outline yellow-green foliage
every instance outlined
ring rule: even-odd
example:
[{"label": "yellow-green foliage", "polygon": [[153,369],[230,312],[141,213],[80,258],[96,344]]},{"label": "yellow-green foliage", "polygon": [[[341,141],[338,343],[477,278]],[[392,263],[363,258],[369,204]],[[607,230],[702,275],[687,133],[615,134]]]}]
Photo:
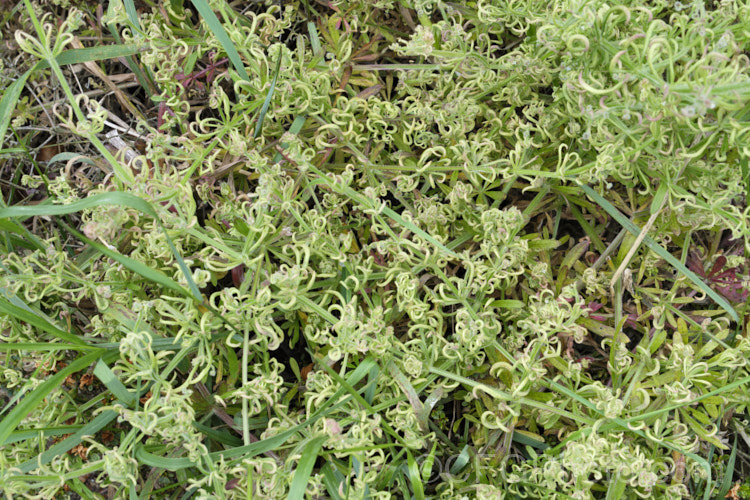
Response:
[{"label": "yellow-green foliage", "polygon": [[[380,498],[706,498],[726,494],[741,460],[731,446],[746,437],[750,344],[747,328],[750,158],[750,5],[743,0],[709,2],[564,0],[357,0],[261,2],[138,2],[112,1],[100,27],[94,12],[74,11],[66,24],[38,14],[65,11],[46,4],[25,7],[16,41],[30,63],[55,60],[74,39],[111,34],[106,44],[141,46],[128,69],[103,63],[108,72],[134,71],[142,86],[128,95],[147,119],[132,122],[146,147],[135,168],[102,147],[113,115],[127,112],[112,98],[82,96],[72,72],[54,65],[29,76],[62,84],[60,103],[35,103],[28,89],[14,110],[1,162],[31,162],[22,156],[47,112],[64,147],[87,156],[41,166],[18,189],[45,191],[44,203],[31,209],[0,208],[0,362],[0,393],[7,404],[1,423],[0,488],[7,496],[46,497],[89,488],[79,477],[90,473],[121,498],[170,498],[183,489],[198,498],[287,498]],[[73,433],[96,419],[105,422],[87,437],[72,435],[89,455],[51,447],[50,436]],[[53,388],[43,383],[90,352],[100,353]],[[4,205],[31,205],[28,200],[2,187]],[[641,239],[622,228],[628,220],[649,234]],[[97,378],[87,389],[79,374],[90,367]],[[83,151],[70,144],[72,133],[91,143]],[[12,406],[39,395],[26,414]]]}]

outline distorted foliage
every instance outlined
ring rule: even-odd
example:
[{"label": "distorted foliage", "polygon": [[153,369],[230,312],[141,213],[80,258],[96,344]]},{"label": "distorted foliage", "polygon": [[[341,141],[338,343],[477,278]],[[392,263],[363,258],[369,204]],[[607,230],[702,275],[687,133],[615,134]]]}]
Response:
[{"label": "distorted foliage", "polygon": [[23,1],[3,32],[14,77],[1,76],[0,131],[4,130],[0,218],[0,489],[9,497],[49,498],[73,493],[88,498],[109,488],[116,497],[277,498],[706,498],[727,495],[750,463],[748,443],[750,195],[750,4],[742,0],[713,2],[548,0],[356,0],[261,2],[113,0],[103,12],[85,4]]}]

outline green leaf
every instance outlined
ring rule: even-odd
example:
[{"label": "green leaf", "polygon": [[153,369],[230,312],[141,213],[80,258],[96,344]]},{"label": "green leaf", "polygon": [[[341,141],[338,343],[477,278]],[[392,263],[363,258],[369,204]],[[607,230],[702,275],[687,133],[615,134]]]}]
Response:
[{"label": "green leaf", "polygon": [[[715,447],[722,450],[728,450],[728,446],[724,445],[715,435],[711,435],[704,427],[705,424],[700,422],[695,418],[689,414],[687,408],[681,408],[679,412],[684,422],[699,437],[703,440],[711,444]],[[704,421],[709,421],[706,417]]]},{"label": "green leaf", "polygon": [[582,241],[566,252],[566,254],[561,263],[561,267],[565,267],[569,269],[573,268],[573,264],[581,259],[590,245],[588,241]]},{"label": "green leaf", "polygon": [[28,78],[34,69],[34,68],[28,70],[9,86],[6,88],[0,101],[0,147],[4,142],[5,134],[11,119],[12,114],[17,104],[18,100]]},{"label": "green leaf", "polygon": [[407,377],[405,376],[394,362],[388,361],[387,368],[390,374],[404,393],[412,408],[417,416],[417,419],[421,429],[424,433],[428,431],[428,424],[429,410],[425,412],[425,408],[416,391]]},{"label": "green leaf", "polygon": [[[735,322],[739,322],[739,318],[736,312],[729,303],[705,283],[701,279],[700,277],[691,271],[677,259],[650,237],[646,235],[643,239],[644,243],[658,255],[674,267],[696,285],[728,313]],[[637,237],[641,234],[641,230],[610,203],[603,198],[590,187],[582,183],[578,183],[580,187],[623,227]]]},{"label": "green leaf", "polygon": [[[84,341],[75,335],[61,329],[52,324],[45,319],[32,313],[25,309],[12,304],[4,297],[0,297],[0,312],[13,317],[23,322],[36,327],[55,337],[76,345],[81,349],[97,349],[94,347],[90,346]],[[61,350],[65,346],[60,346]]]},{"label": "green leaf", "polygon": [[410,450],[406,448],[407,458],[407,465],[408,477],[416,500],[425,500],[424,486],[422,480],[422,476],[419,470],[419,467]]},{"label": "green leaf", "polygon": [[594,227],[592,227],[574,203],[570,203],[569,206],[572,214],[591,241],[599,253],[602,254],[606,251],[606,247]]},{"label": "green leaf", "polygon": [[128,18],[132,24],[136,29],[140,31],[141,29],[136,9],[133,0],[124,0],[124,5]]},{"label": "green leaf", "polygon": [[[0,443],[5,441],[22,421],[41,403],[46,396],[62,385],[64,380],[70,375],[86,368],[97,360],[102,354],[102,350],[99,350],[85,355],[77,359],[38,386],[19,402],[0,423]],[[111,353],[111,355],[117,356],[120,353]]]},{"label": "green leaf", "polygon": [[606,499],[604,500],[618,500],[624,497],[624,494],[627,483],[621,478],[619,472],[614,479],[615,480],[611,480],[607,490]]},{"label": "green leaf", "polygon": [[345,484],[346,477],[328,461],[321,469],[321,473],[323,474],[323,482],[331,499],[336,500],[344,500],[339,493],[339,491],[346,493]]},{"label": "green leaf", "polygon": [[110,423],[119,414],[112,410],[105,410],[69,437],[47,449],[40,455],[21,464],[19,468],[22,472],[27,473],[34,470],[41,465],[47,464],[56,457],[69,451],[82,442],[83,437],[96,435],[94,434]]},{"label": "green leaf", "polygon": [[162,272],[151,268],[140,262],[112,250],[99,243],[89,239],[74,229],[67,227],[67,230],[73,234],[81,240],[113,260],[120,263],[125,267],[151,281],[159,284],[184,296],[194,298],[192,294]]},{"label": "green leaf", "polygon": [[740,166],[742,177],[744,181],[745,185],[746,203],[750,203],[750,170],[748,167],[748,158],[743,156],[740,160]]},{"label": "green leaf", "polygon": [[129,407],[133,405],[137,400],[137,396],[129,391],[115,375],[110,369],[104,361],[100,359],[94,369],[94,374],[110,391],[119,401]]},{"label": "green leaf", "polygon": [[549,404],[544,403],[527,397],[518,397],[491,386],[436,367],[429,367],[430,372],[470,387],[475,391],[480,390],[489,396],[499,400],[510,402],[519,402],[524,405],[534,408],[542,409],[572,420],[576,422],[580,425],[593,425],[595,420],[582,415],[576,414]]},{"label": "green leaf", "polygon": [[132,194],[123,192],[110,192],[98,194],[70,204],[62,205],[43,204],[31,206],[16,206],[4,208],[0,208],[0,218],[23,217],[46,215],[62,215],[76,212],[98,206],[115,205],[132,208],[152,217],[164,233],[168,244],[190,288],[190,292],[186,292],[181,286],[159,271],[151,269],[141,263],[108,249],[103,246],[90,240],[68,226],[68,229],[84,241],[95,247],[106,255],[129,267],[133,271],[147,278],[182,294],[186,294],[193,297],[197,302],[202,302],[202,296],[187,266],[175,247],[153,208],[148,202]]},{"label": "green leaf", "polygon": [[93,493],[83,481],[82,482],[80,478],[76,477],[67,479],[65,484],[74,492],[80,496],[82,500],[99,500],[102,498],[97,495]]},{"label": "green leaf", "polygon": [[513,299],[499,299],[501,300],[496,300],[491,303],[490,306],[495,307],[507,309],[521,309],[525,307],[524,302],[519,300]]},{"label": "green leaf", "polygon": [[436,456],[435,452],[437,448],[438,441],[435,440],[431,449],[430,452],[422,463],[420,472],[421,474],[421,478],[423,482],[429,482],[432,475]]},{"label": "green leaf", "polygon": [[377,381],[380,371],[380,367],[376,364],[374,364],[371,369],[368,375],[368,379],[367,388],[364,396],[368,404],[372,404],[377,390]]},{"label": "green leaf", "polygon": [[52,164],[58,162],[66,162],[76,157],[76,161],[92,165],[97,165],[94,161],[87,157],[76,153],[68,152],[64,152],[56,155],[49,160],[47,164]]},{"label": "green leaf", "polygon": [[[303,126],[307,119],[307,117],[303,115],[299,116],[296,116],[291,125],[288,131],[290,134],[297,135],[301,131]],[[277,152],[273,160],[274,163],[277,163],[282,160],[283,157],[280,152]],[[288,147],[288,143],[281,143],[280,147],[284,149]]]},{"label": "green leaf", "polygon": [[315,24],[312,22],[308,22],[307,26],[311,44],[313,51],[313,55],[317,57],[323,55],[323,49],[321,45],[320,40]]},{"label": "green leaf", "polygon": [[468,463],[470,458],[470,451],[469,445],[465,445],[453,464],[449,470],[450,474],[456,475],[459,474]]},{"label": "green leaf", "polygon": [[82,425],[65,425],[63,426],[59,426],[20,431],[14,431],[6,441],[1,445],[6,445],[31,439],[36,438],[43,434],[46,437],[59,436],[69,434],[81,429]]},{"label": "green leaf", "polygon": [[300,303],[307,307],[309,311],[313,312],[330,323],[332,325],[338,324],[338,319],[334,316],[327,310],[318,304],[308,297],[304,295],[301,295],[296,298]]},{"label": "green leaf", "polygon": [[719,487],[719,491],[716,497],[722,499],[726,497],[732,485],[737,454],[737,434],[735,434],[734,445],[733,443],[732,451],[726,465],[726,470],[720,486]]},{"label": "green leaf", "polygon": [[282,50],[280,48],[275,69],[270,88],[261,108],[254,133],[252,138],[257,138],[260,136],[265,117],[269,108],[275,90],[278,77],[280,70],[282,55]]},{"label": "green leaf", "polygon": [[532,234],[530,235],[524,235],[521,239],[527,240],[529,249],[539,251],[546,251],[553,250],[560,246],[561,242],[558,240],[541,239],[539,234]]},{"label": "green leaf", "polygon": [[[264,439],[248,445],[211,453],[209,455],[212,460],[217,460],[220,456],[226,459],[239,458],[243,459],[250,458],[282,446],[287,440],[325,415],[331,406],[337,407],[346,404],[351,398],[340,399],[348,390],[341,386],[317,411],[302,423],[278,434],[272,438]],[[186,458],[169,458],[152,454],[139,444],[135,449],[135,455],[138,460],[147,465],[158,467],[173,471],[195,466],[193,462]],[[371,358],[365,358],[347,378],[346,382],[348,386],[355,385],[365,377],[376,364]]]},{"label": "green leaf", "polygon": [[303,500],[305,497],[305,493],[309,480],[311,474],[321,448],[323,444],[328,438],[327,436],[320,436],[312,439],[305,445],[302,455],[297,465],[287,498],[287,500]]},{"label": "green leaf", "polygon": [[188,458],[176,458],[164,457],[153,454],[145,450],[144,446],[139,444],[135,448],[134,457],[141,463],[148,466],[162,468],[167,470],[174,471],[191,467],[195,465],[193,461]]},{"label": "green leaf", "polygon": [[10,344],[0,343],[0,352],[17,351],[52,351],[75,350],[89,350],[98,348],[102,346],[77,345],[58,343],[12,343]]},{"label": "green leaf", "polygon": [[241,446],[243,442],[239,437],[225,432],[219,431],[198,422],[193,422],[193,426],[199,431],[208,437],[218,442],[232,447]]},{"label": "green leaf", "polygon": [[444,388],[438,386],[428,395],[423,404],[423,408],[422,413],[417,415],[421,425],[427,430],[429,427],[429,418],[430,414],[437,403],[446,396]]},{"label": "green leaf", "polygon": [[246,71],[239,54],[223,27],[221,23],[205,0],[191,0],[194,5],[207,25],[224,49],[237,72],[245,81],[251,81]]},{"label": "green leaf", "polygon": [[[148,44],[122,44],[118,45],[100,45],[78,49],[73,49],[64,51],[55,58],[59,65],[68,65],[100,60],[104,60],[130,56],[138,53],[148,48]],[[34,69],[45,69],[49,64],[45,61],[41,61]]]},{"label": "green leaf", "polygon": [[662,181],[659,186],[650,206],[650,213],[654,214],[661,209],[662,204],[668,192],[668,182]]},{"label": "green leaf", "polygon": [[[549,388],[553,389],[557,392],[575,400],[583,407],[587,408],[593,413],[599,414],[600,418],[605,416],[603,411],[597,408],[593,402],[557,382],[551,380],[545,377],[544,381]],[[692,459],[704,469],[708,475],[707,488],[704,496],[704,500],[708,500],[711,487],[711,466],[705,459],[698,455],[671,443],[666,440],[662,440],[657,443],[671,450],[679,452]],[[599,431],[604,432],[612,426],[632,433],[644,439],[655,442],[654,439],[642,431],[634,429],[629,423],[633,421],[633,418],[628,419],[616,418],[609,418],[606,424],[600,426]],[[669,412],[669,408],[663,408],[654,413],[665,414]],[[592,425],[587,427],[583,428],[584,431],[593,429]],[[642,414],[637,417],[642,417]]]},{"label": "green leaf", "polygon": [[512,440],[523,445],[530,446],[537,449],[544,450],[550,447],[545,441],[543,437],[537,434],[527,431],[520,429],[514,429]]}]

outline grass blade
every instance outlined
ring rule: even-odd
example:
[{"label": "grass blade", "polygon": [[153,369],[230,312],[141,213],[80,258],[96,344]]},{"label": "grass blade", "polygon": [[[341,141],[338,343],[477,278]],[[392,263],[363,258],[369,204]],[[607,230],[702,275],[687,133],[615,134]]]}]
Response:
[{"label": "grass blade", "polygon": [[124,5],[128,18],[133,25],[137,30],[141,31],[141,27],[139,21],[136,9],[133,0],[124,0]]},{"label": "grass blade", "polygon": [[[242,459],[252,457],[280,447],[291,437],[324,416],[331,406],[347,404],[348,399],[339,400],[348,390],[344,387],[340,387],[315,413],[302,423],[278,434],[274,437],[258,441],[252,444],[215,452],[209,454],[212,460],[217,460],[220,456],[226,459],[238,458]],[[173,471],[190,467],[196,464],[186,458],[171,458],[155,455],[146,450],[143,445],[137,445],[135,451],[135,457],[144,464]],[[360,382],[377,364],[370,358],[365,358],[347,378],[345,384],[350,387]]]},{"label": "grass blade", "polygon": [[308,31],[310,38],[311,46],[313,50],[313,55],[318,57],[323,55],[323,50],[317,30],[316,25],[312,22],[308,22],[307,25]]},{"label": "grass blade", "polygon": [[[94,349],[75,335],[60,329],[43,318],[36,315],[22,308],[12,304],[5,297],[0,297],[0,312],[13,317],[22,322],[29,324],[38,328],[57,338],[61,339],[86,349]],[[62,349],[63,345],[58,348]]]},{"label": "grass blade", "polygon": [[240,56],[232,42],[218,19],[205,0],[191,0],[203,19],[206,23],[208,27],[223,47],[233,65],[244,81],[249,81],[250,79],[241,60]]},{"label": "grass blade", "polygon": [[718,494],[715,498],[725,498],[732,485],[736,459],[737,455],[737,436],[736,434],[732,450],[726,466],[726,471],[721,483]]},{"label": "grass blade", "polygon": [[[55,58],[59,65],[68,65],[101,60],[112,59],[134,55],[147,48],[146,44],[119,44],[117,45],[103,45],[63,51]],[[36,69],[43,69],[49,66],[46,61],[42,61],[37,65]]]},{"label": "grass blade", "polygon": [[22,431],[14,431],[8,439],[2,444],[3,446],[17,442],[24,441],[38,437],[43,432],[45,437],[57,436],[70,434],[80,429],[81,425],[66,425],[64,426],[57,426],[53,427]]},{"label": "grass blade", "polygon": [[[671,443],[667,440],[662,440],[656,443],[671,450],[681,453],[690,458],[700,465],[707,473],[707,488],[704,496],[704,500],[708,500],[711,488],[711,466],[705,459],[695,453],[691,453]],[[550,388],[577,401],[584,407],[599,415],[601,419],[605,417],[604,413],[592,402],[564,386],[554,381],[544,378],[545,382],[549,385]],[[633,429],[629,426],[627,421],[621,418],[616,417],[607,419],[607,420],[624,431],[632,433],[653,442],[655,441],[642,431]],[[590,426],[583,430],[594,431],[594,427]],[[601,426],[597,432],[604,432],[604,426]],[[669,410],[664,409],[663,414]]]},{"label": "grass blade", "polygon": [[[11,434],[33,409],[41,403],[46,396],[56,389],[60,387],[65,379],[70,375],[86,368],[97,360],[102,354],[101,350],[96,351],[85,355],[77,359],[38,386],[17,404],[0,423],[0,442],[5,442]],[[108,354],[111,356],[118,356],[120,352]]]},{"label": "grass blade", "polygon": [[188,297],[193,297],[193,295],[165,274],[158,270],[153,269],[140,262],[123,255],[112,250],[99,243],[89,239],[82,234],[67,225],[66,229],[82,241],[86,243],[108,257],[120,263],[127,268],[150,281],[160,284],[166,288]]},{"label": "grass blade", "polygon": [[427,433],[428,429],[428,420],[429,412],[425,412],[425,408],[416,391],[413,387],[408,378],[405,376],[394,362],[389,361],[387,365],[388,370],[391,376],[396,382],[403,392],[417,416],[418,421],[422,431]]},{"label": "grass blade", "polygon": [[275,71],[272,79],[270,88],[261,108],[254,133],[253,138],[258,138],[262,130],[263,123],[276,87],[277,80],[280,70],[282,55],[282,49],[280,48]]},{"label": "grass blade", "polygon": [[302,456],[298,463],[287,498],[287,500],[303,500],[305,497],[305,492],[309,479],[323,443],[327,440],[327,436],[320,436],[310,440],[306,445],[302,453]]},{"label": "grass blade", "polygon": [[593,425],[596,421],[583,415],[577,415],[566,410],[526,397],[517,398],[505,392],[483,383],[434,367],[430,367],[430,372],[470,387],[474,390],[480,390],[494,398],[510,402],[518,402],[533,408],[537,408],[551,412],[574,421],[581,425]]},{"label": "grass blade", "polygon": [[22,463],[19,467],[23,473],[27,473],[36,469],[40,464],[43,465],[48,463],[56,457],[72,449],[82,442],[82,438],[86,436],[92,436],[112,421],[117,416],[117,412],[110,410],[106,410],[98,415],[92,420],[69,437],[51,447],[35,458]]},{"label": "grass blade", "polygon": [[175,458],[159,456],[146,451],[143,445],[137,445],[135,449],[134,456],[140,463],[153,467],[162,468],[166,470],[174,471],[191,467],[196,464],[188,458]]},{"label": "grass blade", "polygon": [[530,446],[537,449],[544,450],[548,449],[549,445],[544,441],[543,437],[533,433],[519,429],[515,429],[513,433],[512,440],[516,442],[525,446]]},{"label": "grass blade", "polygon": [[345,477],[336,469],[332,466],[331,462],[327,462],[321,469],[321,473],[323,474],[323,482],[330,498],[334,500],[343,500],[343,497],[339,493],[339,491],[346,493],[345,484]]},{"label": "grass blade", "polygon": [[607,492],[605,500],[617,500],[623,498],[627,484],[620,476],[618,473],[610,483]]},{"label": "grass blade", "polygon": [[[288,131],[290,134],[297,135],[301,131],[303,126],[307,119],[303,114],[302,116],[296,116],[291,125]],[[273,160],[274,163],[278,163],[283,158],[280,152],[277,152]],[[287,148],[289,144],[285,143],[281,143],[281,148]]]},{"label": "grass blade", "polygon": [[[195,300],[202,302],[202,296],[192,277],[192,275],[184,261],[177,251],[152,206],[144,200],[132,194],[123,192],[111,192],[98,194],[67,205],[54,205],[16,206],[4,208],[0,208],[0,218],[41,216],[39,215],[62,215],[76,212],[86,209],[106,205],[116,205],[136,209],[153,218],[165,235],[168,244],[190,288],[190,293]],[[94,246],[107,255],[125,265],[129,265],[132,270],[148,278],[183,294],[186,293],[182,287],[162,273],[110,250],[84,237],[76,231],[78,237]]]},{"label": "grass blade", "polygon": [[94,374],[110,391],[118,400],[127,406],[131,406],[135,403],[137,399],[136,395],[130,392],[111,370],[104,361],[100,359],[94,369]]},{"label": "grass blade", "polygon": [[[739,318],[736,312],[730,304],[715,291],[702,281],[700,277],[691,271],[677,259],[650,237],[645,235],[643,242],[658,255],[678,270],[710,297],[720,306],[727,311],[735,322],[739,322]],[[579,186],[611,216],[623,227],[637,237],[641,234],[641,230],[616,208],[587,185],[579,183]]]},{"label": "grass blade", "polygon": [[[45,246],[36,236],[23,226],[16,224],[8,220],[0,220],[0,229],[20,236],[31,243],[32,246],[39,250],[45,250]],[[0,198],[0,204],[3,202]]]},{"label": "grass blade", "polygon": [[233,447],[242,446],[243,442],[240,438],[225,432],[219,431],[198,422],[193,422],[193,426],[207,437],[217,442]]},{"label": "grass blade", "polygon": [[78,345],[55,343],[14,343],[10,344],[0,343],[0,352],[16,351],[49,351],[72,350],[89,350],[98,348],[100,346],[94,347],[87,345]]},{"label": "grass blade", "polygon": [[748,158],[743,156],[740,160],[740,166],[741,170],[742,178],[745,184],[746,203],[750,203],[750,170],[748,167]]},{"label": "grass blade", "polygon": [[89,488],[79,477],[67,479],[65,484],[75,493],[76,493],[84,500],[99,500],[101,497],[93,493]]},{"label": "grass blade", "polygon": [[21,93],[29,76],[30,76],[34,68],[28,70],[9,86],[6,89],[0,101],[0,147],[4,142],[5,134],[9,125],[13,111],[15,108]]},{"label": "grass blade", "polygon": [[419,470],[419,467],[410,450],[406,449],[407,456],[408,476],[411,485],[415,500],[425,500],[424,486],[422,480],[422,476]]}]

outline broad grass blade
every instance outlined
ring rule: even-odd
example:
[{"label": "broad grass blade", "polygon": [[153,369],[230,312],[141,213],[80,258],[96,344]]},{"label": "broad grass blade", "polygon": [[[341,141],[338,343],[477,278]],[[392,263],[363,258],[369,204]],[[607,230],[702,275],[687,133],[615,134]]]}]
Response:
[{"label": "broad grass blade", "polygon": [[84,348],[94,349],[75,335],[61,329],[52,324],[43,318],[36,315],[22,308],[12,304],[4,297],[0,297],[0,312],[13,317],[20,321],[36,327],[46,332],[52,336]]},{"label": "broad grass blade", "polygon": [[29,76],[33,70],[33,68],[26,72],[8,87],[6,89],[0,102],[0,147],[4,142],[5,134],[9,125],[12,113],[16,106],[21,93]]},{"label": "broad grass blade", "polygon": [[104,361],[100,359],[94,369],[94,374],[110,391],[118,400],[127,406],[131,406],[137,401],[137,396],[129,391],[116,376],[107,365]]},{"label": "broad grass blade", "polygon": [[[61,386],[64,380],[70,375],[86,368],[97,360],[102,354],[101,350],[84,355],[72,362],[38,386],[17,404],[0,423],[0,443],[4,442],[24,419],[53,391]],[[114,352],[107,355],[113,358],[119,355],[119,352]]]},{"label": "broad grass blade", "polygon": [[23,473],[27,473],[36,469],[40,464],[43,465],[48,463],[56,457],[65,453],[73,448],[82,442],[82,438],[86,436],[92,436],[112,421],[117,415],[116,411],[106,410],[98,415],[83,427],[67,438],[51,447],[45,451],[39,456],[22,463],[19,467]]},{"label": "broad grass blade", "polygon": [[318,456],[323,443],[327,440],[327,436],[320,436],[312,439],[307,443],[302,453],[302,456],[298,463],[287,498],[287,500],[303,500],[305,497],[305,493],[313,468]]},{"label": "broad grass blade", "polygon": [[[710,297],[720,306],[727,311],[735,322],[739,322],[739,318],[736,312],[730,304],[715,291],[702,281],[700,277],[691,271],[677,259],[649,236],[644,236],[643,241],[649,248],[683,274],[691,281]],[[600,206],[623,227],[637,237],[641,232],[640,228],[633,223],[616,208],[587,185],[579,183],[579,186]]]},{"label": "broad grass blade", "polygon": [[221,24],[221,23],[205,0],[191,0],[210,30],[221,44],[230,60],[240,76],[246,81],[250,80],[238,52]]},{"label": "broad grass blade", "polygon": [[[132,194],[123,192],[111,192],[98,194],[67,205],[54,205],[16,206],[4,208],[0,208],[0,218],[23,217],[46,215],[63,215],[98,206],[115,205],[132,208],[152,217],[164,232],[168,244],[190,288],[190,294],[197,301],[202,302],[202,296],[192,277],[192,275],[184,261],[177,251],[152,206],[144,200]],[[154,270],[134,260],[107,249],[102,245],[97,244],[77,233],[79,237],[83,239],[93,246],[97,246],[100,251],[129,267],[133,271],[183,294],[185,293],[184,289],[178,284],[159,271]]]}]

